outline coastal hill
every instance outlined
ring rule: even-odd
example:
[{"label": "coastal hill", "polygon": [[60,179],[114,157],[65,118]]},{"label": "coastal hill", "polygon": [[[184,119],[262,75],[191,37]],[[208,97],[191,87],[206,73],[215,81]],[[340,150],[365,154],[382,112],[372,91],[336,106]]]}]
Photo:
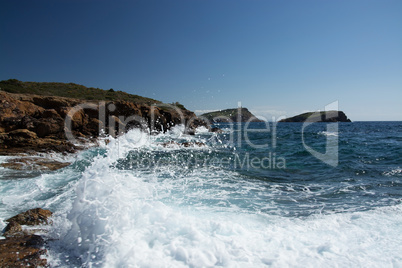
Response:
[{"label": "coastal hill", "polygon": [[347,118],[346,114],[344,112],[340,111],[323,111],[319,112],[309,112],[298,115],[288,118],[280,120],[279,122],[351,122],[351,120]]},{"label": "coastal hill", "polygon": [[232,109],[229,109],[211,112],[200,115],[201,118],[206,119],[210,122],[212,123],[231,122],[263,122],[265,121],[259,119],[254,115],[246,108],[236,108]]},{"label": "coastal hill", "polygon": [[118,100],[123,101],[129,101],[135,103],[144,103],[150,105],[157,103],[163,103],[160,101],[120,91],[115,91],[114,89],[104,90],[98,88],[88,87],[73,83],[43,82],[23,82],[16,79],[6,80],[0,81],[0,89],[9,93],[28,94],[32,94],[44,96],[54,96],[87,100],[110,101],[114,101]]},{"label": "coastal hill", "polygon": [[[71,152],[77,148],[66,136],[65,121],[71,121],[71,133],[74,138],[91,139],[103,134],[100,130],[112,136],[120,134],[134,127],[138,127],[154,132],[164,132],[176,125],[185,124],[185,131],[190,134],[199,126],[208,127],[207,123],[201,120],[192,112],[179,103],[165,104],[159,101],[119,91],[98,89],[70,83],[54,83],[22,82],[14,79],[0,81],[0,154],[7,154],[46,151]],[[85,109],[79,109],[75,112],[71,109],[78,105],[85,105]]]}]

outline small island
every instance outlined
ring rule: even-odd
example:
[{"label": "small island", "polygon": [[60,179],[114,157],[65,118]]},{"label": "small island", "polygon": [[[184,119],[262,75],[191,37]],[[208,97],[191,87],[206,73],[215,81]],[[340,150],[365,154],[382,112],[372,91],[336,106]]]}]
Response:
[{"label": "small island", "polygon": [[200,119],[201,118],[205,119],[212,123],[218,123],[239,122],[263,122],[265,121],[259,119],[254,115],[246,108],[242,107],[242,108],[227,109],[223,110],[206,113],[200,115]]},{"label": "small island", "polygon": [[344,113],[345,112],[332,110],[333,111],[331,111],[309,112],[301,114],[288,118],[280,120],[279,122],[351,122],[351,120],[347,118],[346,114]]}]

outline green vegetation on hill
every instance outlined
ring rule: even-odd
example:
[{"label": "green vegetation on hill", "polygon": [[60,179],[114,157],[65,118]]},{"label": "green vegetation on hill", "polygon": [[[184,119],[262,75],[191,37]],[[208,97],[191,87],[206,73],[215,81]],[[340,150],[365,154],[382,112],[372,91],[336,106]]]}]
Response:
[{"label": "green vegetation on hill", "polygon": [[264,121],[260,120],[256,117],[246,108],[241,108],[240,115],[240,119],[239,116],[239,110],[240,109],[237,108],[233,109],[229,109],[202,114],[200,117],[203,117],[207,119],[211,122],[262,122]]},{"label": "green vegetation on hill", "polygon": [[347,116],[341,111],[323,111],[319,112],[309,112],[305,113],[281,120],[278,122],[351,122],[351,120],[347,118]]},{"label": "green vegetation on hill", "polygon": [[86,87],[82,85],[71,83],[43,82],[23,82],[15,79],[6,80],[0,81],[0,90],[2,90],[10,93],[29,94],[35,94],[45,96],[55,96],[73,98],[88,100],[98,100],[113,101],[122,100],[137,103],[144,103],[149,105],[161,103],[161,102],[153,99],[131,94],[120,91],[115,91],[114,89],[104,90],[98,88]]}]

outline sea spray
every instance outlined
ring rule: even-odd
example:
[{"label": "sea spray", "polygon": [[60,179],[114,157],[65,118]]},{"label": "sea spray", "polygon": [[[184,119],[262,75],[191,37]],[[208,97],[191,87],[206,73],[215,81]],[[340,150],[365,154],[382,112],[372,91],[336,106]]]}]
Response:
[{"label": "sea spray", "polygon": [[130,174],[123,174],[119,172],[113,172],[113,164],[120,158],[124,158],[127,153],[131,150],[143,146],[148,142],[149,135],[139,130],[133,130],[126,134],[116,139],[109,137],[110,141],[106,148],[106,152],[95,157],[92,164],[84,171],[76,189],[77,196],[71,211],[67,217],[72,223],[71,229],[64,238],[67,245],[71,247],[74,255],[79,256],[84,264],[99,264],[103,257],[106,245],[110,243],[111,233],[110,225],[114,218],[121,220],[121,216],[116,214],[123,210],[125,196],[130,196],[135,193],[126,193],[128,186],[133,186],[137,180]]},{"label": "sea spray", "polygon": [[[286,158],[286,169],[249,169],[227,165],[200,165],[193,159],[226,158],[248,154],[250,159],[267,156],[269,152],[252,148],[231,143],[230,131],[219,134],[200,131],[194,136],[183,135],[180,130],[155,135],[134,131],[115,139],[111,138],[98,148],[91,148],[78,154],[74,163],[68,167],[54,172],[45,172],[22,179],[0,179],[0,212],[3,219],[15,215],[15,211],[39,206],[54,211],[53,224],[45,235],[48,239],[48,261],[52,267],[208,267],[216,266],[231,267],[311,267],[332,266],[398,267],[402,265],[400,239],[402,232],[400,225],[402,218],[401,141],[402,125],[398,123],[354,123],[339,126],[340,161],[338,167],[331,168],[303,151],[298,125],[278,125],[276,155]],[[320,132],[325,128],[318,124],[310,128],[304,137],[309,144],[319,147],[326,139]],[[256,132],[250,138],[263,143],[272,137]],[[145,159],[143,167],[133,165],[135,159]],[[147,165],[149,161],[165,159],[159,165]],[[205,146],[182,146],[186,142],[190,144],[201,143]],[[372,139],[372,135],[387,139]],[[176,146],[164,146],[170,142]]]}]

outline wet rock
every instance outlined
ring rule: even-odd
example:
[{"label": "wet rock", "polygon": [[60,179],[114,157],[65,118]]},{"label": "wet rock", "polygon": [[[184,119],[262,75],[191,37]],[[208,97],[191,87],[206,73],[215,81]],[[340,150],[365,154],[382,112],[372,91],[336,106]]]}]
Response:
[{"label": "wet rock", "polygon": [[33,157],[31,158],[26,157],[22,158],[18,158],[12,159],[7,160],[7,162],[0,164],[0,166],[2,166],[6,168],[18,170],[50,170],[52,171],[60,169],[70,165],[70,163],[56,161],[44,158],[39,158]]},{"label": "wet rock", "polygon": [[44,267],[47,265],[47,261],[44,257],[47,251],[43,248],[44,244],[43,238],[37,235],[22,235],[20,236],[16,236],[8,237],[5,239],[0,240],[0,267]]},{"label": "wet rock", "polygon": [[170,141],[162,144],[162,146],[167,148],[184,147],[194,147],[196,146],[201,147],[206,146],[206,144],[201,142],[185,142],[179,143],[175,141]]},{"label": "wet rock", "polygon": [[183,142],[181,145],[185,147],[193,147],[197,146],[200,147],[206,146],[205,143],[199,142]]},{"label": "wet rock", "polygon": [[25,129],[26,130],[17,130],[12,132],[6,133],[0,133],[0,155],[7,155],[30,154],[36,154],[39,152],[51,152],[72,153],[76,151],[77,147],[69,142],[59,138],[55,137],[38,138],[36,134],[30,131]]},{"label": "wet rock", "polygon": [[177,142],[173,141],[168,141],[170,142],[166,142],[161,145],[164,147],[169,148],[173,148],[181,145]]},{"label": "wet rock", "polygon": [[47,224],[51,223],[50,219],[49,219],[52,215],[53,214],[51,211],[40,208],[35,208],[19,214],[13,217],[6,220],[6,222],[10,222],[11,223],[13,221],[21,225],[31,225]]},{"label": "wet rock", "polygon": [[39,208],[35,208],[19,214],[7,220],[9,223],[4,230],[5,239],[0,239],[0,267],[47,267],[47,260],[45,259],[47,251],[44,247],[45,245],[45,241],[41,236],[24,231],[21,225],[35,225],[52,223],[49,218],[53,212]]},{"label": "wet rock", "polygon": [[22,233],[22,228],[20,224],[15,221],[11,221],[5,228],[3,231],[5,233],[3,234],[5,237],[12,236],[13,236],[17,234]]},{"label": "wet rock", "polygon": [[222,129],[221,129],[217,127],[212,127],[210,130],[210,132],[217,133],[222,133],[223,132]]},{"label": "wet rock", "polygon": [[195,130],[196,129],[188,128],[184,131],[184,134],[191,135],[195,135]]}]

